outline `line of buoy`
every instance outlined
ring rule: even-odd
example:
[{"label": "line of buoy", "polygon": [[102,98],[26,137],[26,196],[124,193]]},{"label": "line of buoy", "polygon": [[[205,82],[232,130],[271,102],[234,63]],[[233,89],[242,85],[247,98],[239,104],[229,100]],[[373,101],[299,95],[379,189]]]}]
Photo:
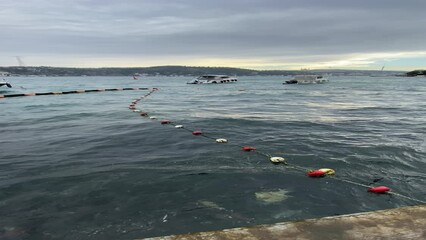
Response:
[{"label": "line of buoy", "polygon": [[[147,112],[143,112],[142,110],[136,108],[137,103],[143,99],[149,96],[154,92],[160,89],[156,88],[147,88],[144,90],[150,90],[149,92],[142,96],[138,98],[133,100],[129,105],[129,109],[135,112],[139,113],[140,116],[145,117],[149,117],[149,115]],[[171,121],[166,120],[161,124],[167,124],[171,123]],[[151,116],[150,118],[152,119],[156,119],[155,117]]]},{"label": "line of buoy", "polygon": [[[162,120],[159,122],[163,125],[174,125],[175,128],[182,129],[186,130],[190,132],[194,135],[201,136],[213,140],[217,143],[227,143],[227,145],[235,146],[240,147],[243,151],[250,152],[254,152],[258,154],[269,158],[270,161],[275,164],[281,164],[288,168],[303,172],[310,177],[325,177],[329,176],[333,179],[344,182],[363,187],[366,187],[368,192],[380,194],[390,194],[411,200],[417,202],[425,204],[426,202],[418,199],[413,198],[391,191],[391,189],[385,186],[380,186],[374,187],[335,176],[335,170],[328,168],[323,168],[315,170],[311,170],[304,167],[293,164],[288,163],[284,157],[274,157],[269,154],[258,151],[255,147],[249,146],[243,146],[236,144],[229,143],[227,139],[223,138],[215,138],[207,135],[200,130],[192,130],[185,127],[184,125],[176,124],[170,120]],[[155,89],[138,99],[134,100],[130,106],[132,107],[133,111],[143,111],[136,109],[136,103],[142,99],[148,96],[153,92],[159,89]],[[153,120],[157,118],[150,115],[146,112],[142,112],[140,115],[143,117],[148,117]]]},{"label": "line of buoy", "polygon": [[[184,127],[184,125],[176,124],[169,120],[163,120],[159,122],[163,125],[169,124],[174,126],[176,128],[182,129],[186,130],[190,132],[194,135],[201,136],[205,138],[213,140],[217,143],[228,143],[228,140],[224,138],[215,138],[207,135],[202,132],[203,131],[197,130],[192,130]],[[275,157],[257,150],[255,147],[247,146],[242,146],[237,144],[233,144],[231,143],[227,145],[232,145],[238,147],[240,147],[243,151],[250,152],[254,152],[260,155],[267,157],[274,164],[288,164],[285,158],[283,157]],[[129,106],[133,111],[142,111],[141,116],[144,117],[148,117],[153,120],[157,119],[155,118],[157,117],[151,116],[148,113],[136,108],[136,103],[142,99],[150,95],[153,91],[149,92],[149,93],[144,95],[137,99],[133,100]],[[309,171],[308,170],[298,166],[294,165],[288,166],[292,168],[293,169],[305,171]]]},{"label": "line of buoy", "polygon": [[[120,91],[139,90],[153,90],[150,88],[112,88],[106,89],[101,88],[97,89],[80,90],[64,91],[47,92],[35,93],[28,93],[12,94],[0,95],[0,99],[7,98],[19,97],[32,96],[36,96],[55,95],[70,94],[87,93],[96,92],[115,91]],[[154,88],[152,89],[156,89],[158,88]]]}]

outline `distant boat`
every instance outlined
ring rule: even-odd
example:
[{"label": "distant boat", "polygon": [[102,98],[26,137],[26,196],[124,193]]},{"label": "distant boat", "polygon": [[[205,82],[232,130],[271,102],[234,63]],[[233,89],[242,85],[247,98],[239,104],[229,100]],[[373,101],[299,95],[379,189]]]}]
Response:
[{"label": "distant boat", "polygon": [[328,82],[329,80],[325,77],[321,75],[295,75],[293,79],[285,81],[283,84],[320,84]]},{"label": "distant boat", "polygon": [[0,81],[0,87],[5,86],[9,87],[7,88],[12,88],[12,85],[9,83],[5,81]]},{"label": "distant boat", "polygon": [[371,74],[370,77],[382,77],[386,76],[383,72],[383,71],[385,67],[385,65],[383,65],[381,69],[379,74]]},{"label": "distant boat", "polygon": [[140,74],[138,73],[134,73],[133,75],[133,79],[136,80],[138,80],[140,76]]},{"label": "distant boat", "polygon": [[202,75],[186,83],[189,84],[209,84],[228,83],[236,82],[238,81],[236,77],[231,77],[227,75]]}]

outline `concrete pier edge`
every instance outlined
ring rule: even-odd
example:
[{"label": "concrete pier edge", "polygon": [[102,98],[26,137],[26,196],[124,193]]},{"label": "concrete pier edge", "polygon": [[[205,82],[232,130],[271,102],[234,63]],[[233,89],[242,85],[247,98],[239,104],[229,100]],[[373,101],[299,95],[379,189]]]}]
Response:
[{"label": "concrete pier edge", "polygon": [[235,239],[254,240],[296,239],[300,240],[309,239],[361,239],[365,240],[374,239],[426,239],[426,205],[420,205],[405,207],[352,214],[311,219],[279,223],[236,228],[213,231],[148,238],[144,239],[157,240],[192,240],[196,239],[227,240]]}]

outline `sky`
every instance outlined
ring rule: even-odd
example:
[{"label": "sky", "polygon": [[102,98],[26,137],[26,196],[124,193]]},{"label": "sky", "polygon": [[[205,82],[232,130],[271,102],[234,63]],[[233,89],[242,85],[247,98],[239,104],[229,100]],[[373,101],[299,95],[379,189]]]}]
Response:
[{"label": "sky", "polygon": [[403,70],[426,69],[426,0],[219,0],[34,0],[0,0],[0,66],[108,67],[142,67],[168,65],[235,67],[257,69],[336,69],[380,70],[384,65],[386,70]]}]

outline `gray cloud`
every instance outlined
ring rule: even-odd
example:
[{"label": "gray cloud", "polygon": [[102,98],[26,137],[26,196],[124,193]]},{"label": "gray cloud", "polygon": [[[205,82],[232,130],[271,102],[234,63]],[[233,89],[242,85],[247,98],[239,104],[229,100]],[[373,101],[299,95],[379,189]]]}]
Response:
[{"label": "gray cloud", "polygon": [[[392,0],[361,0],[355,1],[335,0],[323,1],[313,0],[299,1],[279,0],[174,0],[153,0],[101,1],[89,0],[67,1],[62,0],[12,1],[0,0],[0,27],[2,34],[0,64],[14,65],[12,56],[18,55],[25,56],[51,56],[74,57],[80,55],[90,56],[94,58],[131,56],[135,59],[139,57],[164,57],[166,65],[168,56],[187,58],[214,58],[267,59],[278,62],[294,59],[332,59],[336,56],[359,53],[402,52],[426,51],[426,33],[423,28],[426,24],[425,0],[396,1]],[[55,65],[55,59],[47,59],[41,64]]]}]

